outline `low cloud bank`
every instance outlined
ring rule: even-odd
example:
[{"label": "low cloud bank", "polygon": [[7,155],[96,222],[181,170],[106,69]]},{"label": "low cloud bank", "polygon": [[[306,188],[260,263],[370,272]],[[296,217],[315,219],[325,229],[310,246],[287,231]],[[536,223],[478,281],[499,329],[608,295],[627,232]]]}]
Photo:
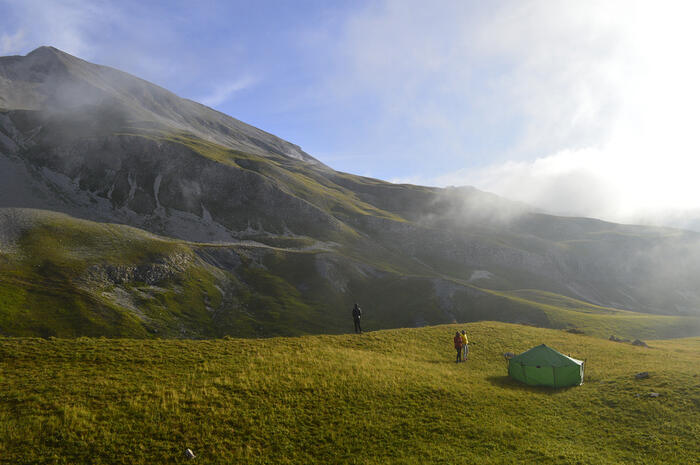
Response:
[{"label": "low cloud bank", "polygon": [[565,215],[594,217],[617,222],[662,225],[693,229],[700,229],[700,186],[696,181],[698,170],[693,166],[696,162],[684,159],[684,152],[655,157],[641,149],[620,154],[598,149],[569,150],[531,161],[498,163],[478,170],[464,170],[437,178],[434,183],[438,185],[473,185],[483,190],[526,203],[552,213]]}]

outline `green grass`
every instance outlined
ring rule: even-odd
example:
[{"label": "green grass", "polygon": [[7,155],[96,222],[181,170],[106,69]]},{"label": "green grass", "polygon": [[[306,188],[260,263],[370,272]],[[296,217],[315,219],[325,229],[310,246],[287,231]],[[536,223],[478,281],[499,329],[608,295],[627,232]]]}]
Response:
[{"label": "green grass", "polygon": [[[558,331],[489,322],[465,325],[379,331],[362,335],[314,336],[252,340],[227,339],[202,341],[78,339],[0,339],[0,462],[18,464],[120,463],[143,464],[184,462],[183,450],[189,446],[198,456],[195,462],[211,464],[316,463],[380,464],[545,463],[557,464],[694,463],[700,460],[700,370],[700,339],[651,341],[648,349]],[[502,351],[520,352],[542,342],[587,362],[584,385],[560,390],[525,387],[508,379]],[[452,333],[465,326],[473,343],[468,364],[453,363]],[[650,371],[650,379],[635,380],[635,372]]]},{"label": "green grass", "polygon": [[[0,336],[82,337],[93,336],[146,338],[157,337],[260,337],[342,333],[350,328],[349,309],[356,300],[367,310],[366,327],[373,329],[430,325],[463,321],[500,320],[561,329],[576,328],[588,334],[606,338],[612,335],[633,339],[682,337],[700,335],[700,318],[644,314],[602,307],[541,290],[483,289],[464,280],[438,275],[427,266],[380,248],[359,251],[321,243],[322,249],[308,237],[263,236],[270,245],[200,244],[160,237],[128,226],[90,222],[55,213],[31,210],[16,210],[17,222],[28,224],[16,240],[11,252],[0,251]],[[170,263],[174,256],[184,263],[158,282],[143,282],[136,278],[128,282],[94,279],[93,270],[117,270],[156,267]]]},{"label": "green grass", "polygon": [[24,231],[19,244],[24,253],[25,262],[30,265],[37,265],[45,261],[50,261],[60,266],[78,269],[84,269],[95,263],[109,263],[115,265],[130,264],[137,261],[153,260],[169,254],[187,251],[179,241],[167,239],[130,226],[94,222],[70,217],[66,215],[41,212],[41,219],[35,226]]},{"label": "green grass", "polygon": [[668,338],[694,336],[700,334],[700,317],[657,315],[635,312],[599,306],[549,292],[528,289],[515,291],[487,291],[493,294],[503,296],[510,300],[528,306],[542,310],[547,317],[547,327],[564,329],[575,328],[583,331],[587,334],[602,337],[616,336],[633,339],[642,338]]},{"label": "green grass", "polygon": [[[0,267],[0,332],[6,335],[75,337],[79,336],[148,337],[149,331],[162,336],[181,336],[183,325],[188,329],[187,336],[213,334],[212,319],[206,307],[206,300],[213,306],[220,304],[221,296],[215,285],[217,271],[197,260],[191,248],[182,242],[159,237],[138,229],[121,225],[96,223],[50,212],[17,210],[18,216],[31,219],[32,225],[24,229],[16,242],[16,252],[2,255],[4,263]],[[108,268],[150,266],[163,263],[173,256],[184,257],[183,269],[156,286],[149,286],[141,282],[126,283],[121,287],[133,296],[140,316],[107,296],[116,289],[113,284],[91,280],[89,271],[95,267]]]}]

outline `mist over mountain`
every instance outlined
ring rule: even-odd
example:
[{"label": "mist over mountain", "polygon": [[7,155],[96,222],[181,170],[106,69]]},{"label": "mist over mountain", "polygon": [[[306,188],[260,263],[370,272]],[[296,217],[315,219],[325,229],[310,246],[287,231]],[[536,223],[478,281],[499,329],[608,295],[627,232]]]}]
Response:
[{"label": "mist over mountain", "polygon": [[700,317],[700,234],[669,228],[621,225],[592,219],[545,215],[521,204],[469,187],[444,189],[386,182],[332,170],[292,143],[123,72],[87,62],[47,46],[23,56],[0,57],[0,330],[1,334],[175,336],[264,335],[347,331],[350,305],[357,300],[364,306],[372,329],[486,319],[522,322],[555,327],[575,324],[552,313],[553,295],[561,302],[582,302],[611,314],[623,310],[680,317]]},{"label": "mist over mountain", "polygon": [[180,98],[167,90],[123,72],[107,67],[92,64],[51,47],[41,47],[24,56],[3,57],[0,61],[0,106],[11,109],[41,111],[53,117],[70,115],[79,121],[89,121],[91,116],[97,117],[87,130],[126,130],[131,127],[146,128],[165,131],[186,131],[229,148],[264,155],[270,153],[282,155],[315,163],[319,163],[295,145],[193,101]]}]

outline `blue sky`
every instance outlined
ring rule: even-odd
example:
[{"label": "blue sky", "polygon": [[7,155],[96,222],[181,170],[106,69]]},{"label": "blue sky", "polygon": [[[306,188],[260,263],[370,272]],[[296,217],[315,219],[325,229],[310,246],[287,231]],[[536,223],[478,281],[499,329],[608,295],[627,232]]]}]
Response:
[{"label": "blue sky", "polygon": [[122,69],[301,145],[304,150],[336,169],[393,181],[435,185],[471,185],[557,212],[626,221],[653,221],[656,217],[700,211],[700,188],[695,180],[700,152],[695,129],[700,71],[694,57],[700,36],[692,20],[699,12],[695,2],[610,1],[564,2],[526,0],[429,2],[414,0],[341,1],[200,1],[0,0],[0,55],[24,54],[40,45],[51,45],[90,61]]}]

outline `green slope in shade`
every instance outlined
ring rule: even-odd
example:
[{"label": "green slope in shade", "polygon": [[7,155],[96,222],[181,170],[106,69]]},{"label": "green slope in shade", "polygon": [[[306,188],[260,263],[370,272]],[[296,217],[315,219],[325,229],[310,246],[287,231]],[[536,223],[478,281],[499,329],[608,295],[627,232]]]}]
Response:
[{"label": "green slope in shade", "polygon": [[365,310],[363,325],[371,330],[403,326],[415,326],[464,321],[487,320],[517,321],[539,326],[567,329],[577,328],[588,334],[603,337],[647,338],[688,336],[700,333],[700,318],[643,314],[597,306],[556,294],[535,290],[497,291],[436,274],[417,265],[412,269],[388,253],[362,262],[361,255],[340,249],[314,248],[315,240],[300,238],[279,238],[280,244],[300,248],[283,248],[258,243],[222,244],[199,244],[160,237],[132,227],[79,220],[66,215],[32,210],[5,210],[5,215],[23,226],[11,246],[0,244],[0,331],[2,335],[60,337],[95,336],[148,338],[161,337],[207,338],[228,335],[247,337],[349,332],[353,327],[348,312],[353,301],[359,301]]}]

